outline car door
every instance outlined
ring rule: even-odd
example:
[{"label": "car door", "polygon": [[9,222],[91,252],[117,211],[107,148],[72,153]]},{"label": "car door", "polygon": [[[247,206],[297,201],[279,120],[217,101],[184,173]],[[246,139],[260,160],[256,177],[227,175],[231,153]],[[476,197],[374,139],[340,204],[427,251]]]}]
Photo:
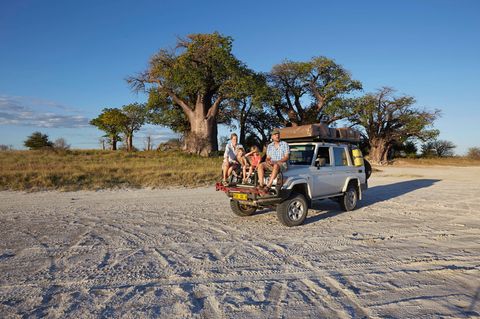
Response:
[{"label": "car door", "polygon": [[356,168],[351,161],[351,159],[348,153],[348,148],[341,146],[332,146],[333,156],[333,173],[335,177],[334,183],[337,190],[337,192],[341,192],[344,186],[347,179],[355,174]]},{"label": "car door", "polygon": [[315,155],[315,160],[314,164],[310,168],[310,170],[313,182],[313,187],[312,198],[318,197],[325,196],[333,194],[338,193],[338,186],[335,180],[333,163],[332,150],[331,146],[323,146],[321,145],[317,147]]}]

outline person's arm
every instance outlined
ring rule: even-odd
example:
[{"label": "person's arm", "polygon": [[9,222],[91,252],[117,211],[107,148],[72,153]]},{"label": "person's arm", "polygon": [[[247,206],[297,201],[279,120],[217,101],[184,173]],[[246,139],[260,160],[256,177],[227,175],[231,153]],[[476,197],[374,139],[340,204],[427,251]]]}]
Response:
[{"label": "person's arm", "polygon": [[228,160],[229,144],[227,144],[225,148],[224,157],[224,161],[228,161]]}]

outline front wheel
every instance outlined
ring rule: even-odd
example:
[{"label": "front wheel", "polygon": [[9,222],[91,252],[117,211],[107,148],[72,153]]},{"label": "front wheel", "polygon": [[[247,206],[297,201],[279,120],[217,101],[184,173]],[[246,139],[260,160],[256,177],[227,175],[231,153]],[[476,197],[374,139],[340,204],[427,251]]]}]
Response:
[{"label": "front wheel", "polygon": [[241,216],[243,217],[252,215],[257,209],[256,207],[248,205],[242,204],[239,201],[235,200],[231,200],[230,203],[231,208],[234,213],[239,216]]},{"label": "front wheel", "polygon": [[355,209],[358,201],[358,192],[357,187],[352,184],[350,184],[347,188],[347,189],[343,196],[341,197],[339,202],[341,207],[344,211],[351,211]]},{"label": "front wheel", "polygon": [[301,225],[304,222],[308,212],[308,206],[305,197],[301,194],[296,193],[292,193],[292,195],[286,200],[277,206],[277,216],[280,222],[284,225],[289,227]]}]

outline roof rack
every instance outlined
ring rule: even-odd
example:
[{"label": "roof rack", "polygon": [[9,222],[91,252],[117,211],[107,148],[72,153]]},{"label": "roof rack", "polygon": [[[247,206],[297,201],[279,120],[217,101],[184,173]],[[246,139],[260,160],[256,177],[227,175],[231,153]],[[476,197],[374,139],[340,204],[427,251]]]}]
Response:
[{"label": "roof rack", "polygon": [[359,139],[352,139],[332,138],[327,138],[319,136],[313,136],[315,137],[310,137],[290,138],[282,138],[282,140],[289,143],[302,142],[315,142],[334,143],[344,143],[357,144],[361,143]]}]

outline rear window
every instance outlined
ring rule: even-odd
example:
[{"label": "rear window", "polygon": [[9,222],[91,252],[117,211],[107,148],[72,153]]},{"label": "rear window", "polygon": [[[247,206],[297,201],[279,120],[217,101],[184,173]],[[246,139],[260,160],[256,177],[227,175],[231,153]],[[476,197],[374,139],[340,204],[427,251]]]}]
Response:
[{"label": "rear window", "polygon": [[334,152],[335,166],[348,166],[347,154],[344,148],[342,148],[334,147]]}]

